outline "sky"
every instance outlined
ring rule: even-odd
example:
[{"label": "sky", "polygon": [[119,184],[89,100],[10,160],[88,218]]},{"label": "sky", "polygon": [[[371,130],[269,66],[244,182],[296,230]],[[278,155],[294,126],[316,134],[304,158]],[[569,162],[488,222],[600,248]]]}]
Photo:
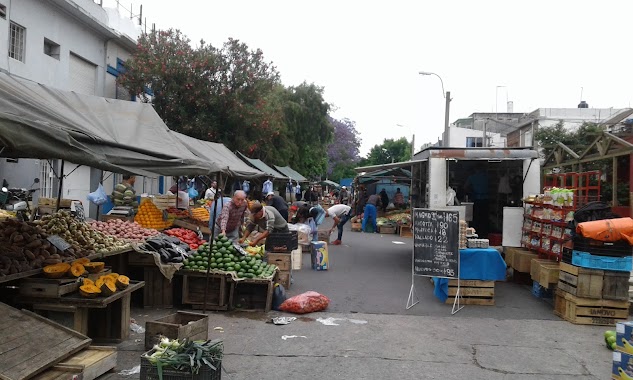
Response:
[{"label": "sky", "polygon": [[[245,43],[252,49],[262,49],[265,58],[277,67],[285,86],[298,85],[305,81],[324,87],[324,99],[333,106],[332,116],[339,119],[347,118],[355,122],[362,141],[360,152],[362,156],[386,138],[415,137],[416,149],[427,142],[437,142],[444,128],[445,103],[442,87],[451,92],[450,123],[476,112],[506,112],[506,100],[514,102],[514,112],[530,112],[538,108],[576,108],[582,97],[593,108],[628,108],[633,101],[633,63],[630,45],[633,26],[629,19],[633,12],[633,1],[627,0],[550,0],[514,1],[474,0],[452,1],[401,0],[381,1],[323,0],[316,2],[267,0],[215,1],[193,0],[132,0],[136,8],[141,4],[147,23],[161,29],[178,28],[196,44],[201,38],[219,48],[230,36]],[[439,77],[418,75],[420,71],[436,73]]]}]

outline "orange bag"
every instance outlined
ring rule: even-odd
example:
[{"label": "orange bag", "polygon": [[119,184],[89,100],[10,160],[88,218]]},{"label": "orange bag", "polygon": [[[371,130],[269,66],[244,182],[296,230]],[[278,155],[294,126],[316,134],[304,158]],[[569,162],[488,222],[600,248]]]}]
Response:
[{"label": "orange bag", "polygon": [[584,237],[605,242],[615,242],[621,240],[629,241],[629,244],[633,245],[633,219],[629,217],[625,218],[609,219],[578,223],[576,231]]}]

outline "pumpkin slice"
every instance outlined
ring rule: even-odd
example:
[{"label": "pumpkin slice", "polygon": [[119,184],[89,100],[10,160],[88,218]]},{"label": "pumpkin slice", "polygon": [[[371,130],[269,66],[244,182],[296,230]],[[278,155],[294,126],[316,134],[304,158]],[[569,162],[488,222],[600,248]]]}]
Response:
[{"label": "pumpkin slice", "polygon": [[115,282],[110,278],[105,278],[103,282],[99,288],[101,290],[101,294],[106,297],[109,296],[113,295],[117,290],[117,288]]},{"label": "pumpkin slice", "polygon": [[60,278],[64,276],[69,270],[71,267],[71,265],[67,263],[60,263],[56,264],[50,265],[44,267],[43,270],[44,275],[49,278]]},{"label": "pumpkin slice", "polygon": [[116,280],[119,276],[119,274],[117,273],[111,273],[107,275],[105,275],[111,278],[115,281],[116,281]]},{"label": "pumpkin slice", "polygon": [[88,278],[83,278],[82,283],[82,285],[95,285],[95,282],[92,280]]},{"label": "pumpkin slice", "polygon": [[101,290],[93,284],[88,284],[80,286],[79,291],[81,295],[85,297],[92,298],[97,296],[101,294]]},{"label": "pumpkin slice", "polygon": [[85,268],[83,264],[74,261],[70,268],[68,273],[73,277],[77,278],[81,276],[86,272]]},{"label": "pumpkin slice", "polygon": [[106,263],[102,262],[89,262],[84,264],[83,264],[86,270],[91,273],[97,273],[101,272],[104,268]]},{"label": "pumpkin slice", "polygon": [[127,276],[123,275],[119,275],[117,278],[115,283],[117,288],[121,290],[122,290],[128,287],[130,279]]},{"label": "pumpkin slice", "polygon": [[79,263],[83,265],[88,263],[91,261],[88,258],[84,257],[85,258],[80,258],[72,262],[72,264]]}]

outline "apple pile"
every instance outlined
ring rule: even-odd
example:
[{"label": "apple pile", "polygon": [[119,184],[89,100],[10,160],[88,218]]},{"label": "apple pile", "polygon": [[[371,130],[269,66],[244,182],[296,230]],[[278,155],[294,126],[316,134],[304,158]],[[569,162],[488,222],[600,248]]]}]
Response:
[{"label": "apple pile", "polygon": [[112,219],[107,221],[94,221],[88,222],[91,227],[92,228],[105,234],[119,238],[129,242],[141,242],[148,238],[159,234],[158,230],[145,228],[135,222],[131,222],[118,219]]}]

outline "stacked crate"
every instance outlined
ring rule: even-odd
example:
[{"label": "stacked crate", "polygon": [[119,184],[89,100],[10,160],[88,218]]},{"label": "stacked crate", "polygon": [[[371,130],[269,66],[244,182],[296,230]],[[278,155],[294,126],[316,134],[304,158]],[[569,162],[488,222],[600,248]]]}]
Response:
[{"label": "stacked crate", "polygon": [[266,251],[266,258],[268,263],[277,265],[279,269],[276,281],[285,287],[284,288],[289,289],[291,284],[292,272],[293,267],[292,262],[293,251],[300,249],[298,243],[298,235],[296,231],[289,231],[291,232],[279,233],[271,233],[266,239],[266,243],[265,247]]},{"label": "stacked crate", "polygon": [[613,325],[619,321],[627,320],[629,313],[629,281],[631,269],[631,250],[630,246],[617,243],[607,243],[576,236],[574,240],[574,249],[569,253],[563,255],[563,260],[560,264],[558,287],[555,296],[555,314],[570,322],[578,324],[603,325]]},{"label": "stacked crate", "polygon": [[540,298],[551,298],[556,288],[559,278],[559,273],[560,267],[557,261],[546,259],[537,259],[535,258],[531,260],[531,268],[530,275],[533,282],[532,292],[535,297]]}]

